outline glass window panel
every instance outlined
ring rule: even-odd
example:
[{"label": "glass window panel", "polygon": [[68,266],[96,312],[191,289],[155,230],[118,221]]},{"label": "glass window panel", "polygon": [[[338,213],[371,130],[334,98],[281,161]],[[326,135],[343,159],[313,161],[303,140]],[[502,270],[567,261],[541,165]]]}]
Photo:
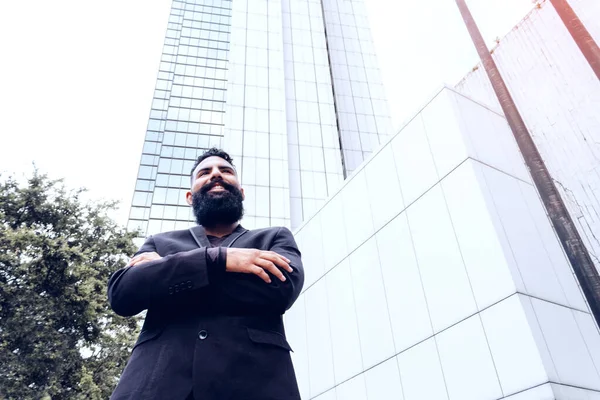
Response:
[{"label": "glass window panel", "polygon": [[181,181],[179,176],[175,175],[170,175],[168,181],[168,186],[171,187],[180,187],[180,183]]},{"label": "glass window panel", "polygon": [[174,159],[173,161],[172,159],[171,165],[170,172],[174,174],[181,174],[182,172],[183,164],[183,160],[179,159]]},{"label": "glass window panel", "polygon": [[[183,90],[183,86],[179,85],[173,85],[171,91],[171,96],[174,96],[181,97],[182,92]],[[179,65],[176,66],[179,67],[183,68],[185,66]]]},{"label": "glass window panel", "polygon": [[[176,133],[175,136],[175,140],[174,144],[178,146],[185,146],[186,142],[186,134],[184,133]],[[179,128],[181,123],[178,123],[178,128]],[[187,124],[185,124],[186,129],[187,128]]]},{"label": "glass window panel", "polygon": [[172,157],[175,158],[182,158],[184,157],[185,149],[181,147],[173,147],[172,150]]},{"label": "glass window panel", "polygon": [[175,107],[169,107],[168,111],[167,112],[167,118],[170,119],[174,120],[178,119],[179,112],[179,108]]},{"label": "glass window panel", "polygon": [[197,157],[197,149],[187,148],[185,150],[185,154],[184,158],[188,160],[195,160]]},{"label": "glass window panel", "polygon": [[178,203],[179,191],[176,189],[167,189],[167,194],[165,203],[168,204],[176,204]]},{"label": "glass window panel", "polygon": [[160,174],[159,173],[156,177],[156,185],[159,186],[166,186],[168,182],[168,175]]},{"label": "glass window panel", "polygon": [[171,159],[165,158],[161,158],[159,162],[158,168],[158,172],[163,173],[170,173]]},{"label": "glass window panel", "polygon": [[140,221],[130,220],[128,223],[127,229],[130,231],[141,231],[142,235],[143,235],[146,229],[147,223],[144,221]]},{"label": "glass window panel", "polygon": [[186,195],[187,189],[181,189],[179,190],[178,199],[178,204],[182,206],[184,206],[188,205],[186,199]]},{"label": "glass window panel", "polygon": [[189,170],[188,173],[189,175],[184,176],[180,176],[180,182],[178,186],[178,187],[189,188],[191,185],[191,173]]},{"label": "glass window panel", "polygon": [[158,145],[156,142],[147,142],[147,140],[144,144],[143,149],[143,153],[152,154],[156,154]]},{"label": "glass window panel", "polygon": [[130,213],[130,218],[137,219],[144,219],[147,217],[146,212],[147,208],[137,207],[132,207]]},{"label": "glass window panel", "polygon": [[162,226],[162,231],[165,232],[171,231],[175,230],[175,221],[163,221]]},{"label": "glass window panel", "polygon": [[184,160],[183,163],[182,174],[189,174],[194,165],[195,161],[189,160]]},{"label": "glass window panel", "polygon": [[143,154],[141,158],[141,164],[150,165],[156,165],[158,158],[157,156],[151,155]]},{"label": "glass window panel", "polygon": [[183,109],[179,109],[179,112],[178,119],[185,120],[190,120],[190,111],[189,109],[181,108]]},{"label": "glass window panel", "polygon": [[146,180],[142,180],[138,179],[136,182],[136,190],[143,191],[149,191],[153,190],[151,189],[152,185],[151,186],[152,181]]},{"label": "glass window panel", "polygon": [[225,90],[214,90],[213,93],[213,100],[221,101],[225,101]]},{"label": "glass window panel", "polygon": [[145,206],[149,203],[148,200],[149,193],[136,191],[133,198],[132,205],[137,206]]},{"label": "glass window panel", "polygon": [[161,121],[159,120],[154,119],[150,119],[148,125],[148,130],[151,130],[156,131],[160,130],[161,125],[160,124]]},{"label": "glass window panel", "polygon": [[154,218],[159,219],[163,218],[164,208],[164,206],[160,205],[153,205],[151,208],[150,214],[150,218]]},{"label": "glass window panel", "polygon": [[165,203],[167,191],[167,189],[162,187],[156,187],[154,191],[153,199],[153,203],[158,204]]},{"label": "glass window panel", "polygon": [[182,88],[182,92],[181,96],[184,97],[192,97],[193,90],[194,88],[190,86],[183,86]]},{"label": "glass window panel", "polygon": [[166,219],[176,219],[177,209],[177,207],[171,206],[165,206],[163,218]]},{"label": "glass window panel", "polygon": [[269,114],[267,110],[262,110],[258,109],[260,110],[256,110],[256,130],[262,132],[268,132],[269,130]]},{"label": "glass window panel", "polygon": [[188,206],[189,207],[184,207],[180,206],[178,207],[177,208],[177,219],[180,220],[188,220],[190,216],[190,212],[191,208]]},{"label": "glass window panel", "polygon": [[162,146],[161,155],[161,157],[172,157],[174,148],[170,146]]},{"label": "glass window panel", "polygon": [[152,179],[152,167],[148,166],[140,166],[138,174],[138,178],[145,179]]}]

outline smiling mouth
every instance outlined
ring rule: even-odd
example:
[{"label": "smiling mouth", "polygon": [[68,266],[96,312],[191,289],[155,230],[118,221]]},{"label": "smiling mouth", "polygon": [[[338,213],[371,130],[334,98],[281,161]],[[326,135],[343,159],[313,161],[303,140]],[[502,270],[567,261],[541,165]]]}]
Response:
[{"label": "smiling mouth", "polygon": [[209,190],[209,192],[218,191],[225,191],[226,189],[222,186],[218,184],[216,185]]}]

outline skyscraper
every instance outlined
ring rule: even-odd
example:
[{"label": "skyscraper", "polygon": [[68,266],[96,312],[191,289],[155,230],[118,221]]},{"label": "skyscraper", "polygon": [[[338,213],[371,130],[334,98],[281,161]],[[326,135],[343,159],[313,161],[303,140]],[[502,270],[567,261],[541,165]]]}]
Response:
[{"label": "skyscraper", "polygon": [[189,172],[196,157],[209,147],[222,147],[233,156],[246,193],[244,225],[249,228],[273,225],[297,226],[317,209],[338,186],[390,133],[390,120],[371,40],[363,1],[309,0],[174,0],[172,6],[130,214],[129,227],[149,234],[188,227],[194,220],[183,194],[190,186]]}]

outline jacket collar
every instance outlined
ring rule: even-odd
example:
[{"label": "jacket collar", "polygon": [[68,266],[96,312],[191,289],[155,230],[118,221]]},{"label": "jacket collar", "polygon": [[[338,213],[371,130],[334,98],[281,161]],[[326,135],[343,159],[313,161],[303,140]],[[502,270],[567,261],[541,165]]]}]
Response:
[{"label": "jacket collar", "polygon": [[[189,228],[189,230],[194,240],[199,247],[212,247],[207,237],[204,227],[200,225],[196,225],[196,226]],[[242,227],[240,223],[230,235],[222,242],[221,247],[230,247],[237,239],[248,231],[248,230]]]}]

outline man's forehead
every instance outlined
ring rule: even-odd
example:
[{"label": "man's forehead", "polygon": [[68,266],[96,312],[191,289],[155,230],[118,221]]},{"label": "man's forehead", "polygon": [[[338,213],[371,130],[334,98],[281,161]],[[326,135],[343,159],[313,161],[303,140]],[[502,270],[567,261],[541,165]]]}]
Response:
[{"label": "man's forehead", "polygon": [[233,165],[228,162],[224,159],[220,157],[216,156],[212,156],[205,159],[197,166],[196,171],[209,168],[224,166],[232,168],[234,168]]}]

